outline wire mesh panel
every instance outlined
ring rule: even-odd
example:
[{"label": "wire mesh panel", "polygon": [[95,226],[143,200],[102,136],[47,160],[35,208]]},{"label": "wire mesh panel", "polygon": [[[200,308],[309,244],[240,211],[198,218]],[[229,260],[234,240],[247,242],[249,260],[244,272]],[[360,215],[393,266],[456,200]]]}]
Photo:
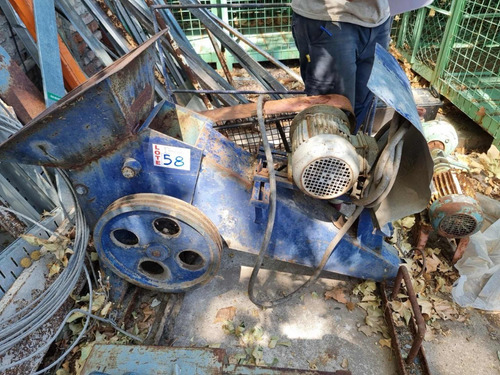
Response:
[{"label": "wire mesh panel", "polygon": [[443,0],[434,3],[435,8],[431,9],[426,8],[422,10],[423,14],[423,24],[422,33],[418,41],[418,45],[416,46],[415,57],[416,59],[431,69],[435,69],[440,48],[446,26],[449,19],[449,13],[452,0]]},{"label": "wire mesh panel", "polygon": [[[249,118],[247,119],[240,119],[233,121],[226,121],[222,123],[218,123],[214,128],[229,139],[250,153],[255,154],[259,151],[260,146],[262,145],[260,133],[258,127],[258,123],[256,118]],[[270,116],[266,117],[265,122],[267,137],[270,144],[275,150],[286,151],[285,143],[289,138],[289,131],[291,122],[296,114],[281,114],[278,116]]]},{"label": "wire mesh panel", "polygon": [[499,109],[500,93],[500,0],[436,0],[431,7],[408,13],[395,19],[392,31],[392,36],[398,50],[412,65],[413,70],[428,80],[435,89],[446,97],[493,136],[495,145],[500,145],[500,113]]},{"label": "wire mesh panel", "polygon": [[[291,32],[291,7],[278,8],[274,7],[264,8],[228,8],[228,20],[230,25],[236,28],[242,33],[246,35],[279,32]],[[273,4],[278,4],[286,2],[281,0],[268,0],[264,1],[246,0],[228,0],[227,4],[246,4],[250,3]]]},{"label": "wire mesh panel", "polygon": [[[289,59],[299,57],[291,32],[291,21],[292,9],[288,6],[284,7],[240,8],[209,8],[214,14],[232,27],[236,29],[252,42],[278,59]],[[206,62],[213,63],[218,62],[218,58],[208,38],[203,24],[186,9],[174,9],[172,13],[196,51]],[[265,4],[277,4],[290,2],[290,0],[199,0],[201,4],[226,4],[231,5],[260,3]],[[264,61],[267,59],[244,43],[239,43],[256,61]],[[230,67],[235,61],[229,53],[226,57]],[[179,1],[172,1],[171,4],[179,4]]]},{"label": "wire mesh panel", "polygon": [[[227,11],[227,20],[230,25],[238,30],[254,43],[278,59],[283,59],[298,58],[298,53],[291,32],[291,21],[292,11],[290,6],[282,7],[245,8],[229,8]],[[227,4],[243,4],[252,3],[273,4],[286,3],[290,1],[286,0],[227,0]],[[265,58],[245,45],[241,43],[239,44],[255,59],[259,61],[265,60]]]},{"label": "wire mesh panel", "polygon": [[[206,30],[202,23],[195,17],[192,14],[188,9],[172,9],[172,13],[179,25],[182,29],[187,37],[199,36],[206,35]],[[220,2],[216,0],[198,0],[200,4],[219,4]],[[172,1],[171,4],[179,4],[179,1]],[[212,8],[206,8],[210,10]],[[215,12],[217,11],[213,10]]]},{"label": "wire mesh panel", "polygon": [[466,112],[477,112],[478,120],[482,122],[484,115],[496,119],[496,124],[483,124],[489,126],[488,130],[494,137],[498,130],[498,125],[500,121],[500,26],[500,4],[498,0],[477,0],[466,2],[464,11],[459,22],[452,35],[454,42],[450,51],[449,59],[440,77],[443,86],[450,91],[454,91],[454,95],[462,97],[466,100],[465,106]]}]

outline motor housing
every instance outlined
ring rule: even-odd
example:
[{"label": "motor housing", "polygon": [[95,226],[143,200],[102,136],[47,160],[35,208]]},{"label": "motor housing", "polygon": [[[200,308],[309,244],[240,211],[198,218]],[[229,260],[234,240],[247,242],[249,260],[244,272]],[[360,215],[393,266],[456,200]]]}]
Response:
[{"label": "motor housing", "polygon": [[423,124],[424,133],[429,146],[434,163],[434,173],[431,188],[432,195],[428,210],[431,224],[438,234],[447,238],[465,238],[479,231],[483,222],[483,213],[476,197],[467,166],[454,159],[450,156],[458,144],[458,137],[452,125],[443,121],[431,121]]},{"label": "motor housing", "polygon": [[357,182],[359,177],[367,173],[376,156],[378,150],[376,142],[373,138],[363,134],[356,136],[351,135],[348,118],[344,112],[337,108],[325,105],[316,105],[303,110],[293,119],[290,130],[292,157],[292,173],[294,181],[301,191],[313,197],[321,199],[333,199],[349,192]]}]

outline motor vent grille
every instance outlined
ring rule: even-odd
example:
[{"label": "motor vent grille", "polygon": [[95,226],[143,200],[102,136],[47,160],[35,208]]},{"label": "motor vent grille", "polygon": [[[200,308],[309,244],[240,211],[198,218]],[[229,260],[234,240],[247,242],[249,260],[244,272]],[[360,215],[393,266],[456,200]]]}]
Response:
[{"label": "motor vent grille", "polygon": [[337,197],[345,193],[350,189],[353,179],[352,171],[349,165],[340,159],[328,157],[330,158],[321,158],[314,161],[306,167],[302,176],[302,186],[309,194],[317,198],[328,199]]},{"label": "motor vent grille", "polygon": [[452,238],[456,238],[467,237],[474,233],[475,233],[478,224],[476,219],[470,215],[462,214],[457,214],[444,217],[439,226],[440,232],[448,237]]}]

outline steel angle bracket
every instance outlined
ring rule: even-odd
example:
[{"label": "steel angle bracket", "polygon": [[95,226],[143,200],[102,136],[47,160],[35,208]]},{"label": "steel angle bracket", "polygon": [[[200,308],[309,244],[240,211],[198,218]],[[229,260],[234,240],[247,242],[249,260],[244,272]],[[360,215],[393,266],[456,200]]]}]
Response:
[{"label": "steel angle bracket", "polygon": [[[408,79],[404,72],[395,58],[381,46],[377,44],[374,63],[367,87],[381,100],[391,107],[411,125],[403,139],[404,143],[399,171],[392,189],[387,197],[375,211],[376,216],[380,226],[406,216],[420,212],[427,206],[430,198],[430,187],[433,171],[433,163],[418,114],[416,106]],[[389,130],[386,126],[381,132]]]}]

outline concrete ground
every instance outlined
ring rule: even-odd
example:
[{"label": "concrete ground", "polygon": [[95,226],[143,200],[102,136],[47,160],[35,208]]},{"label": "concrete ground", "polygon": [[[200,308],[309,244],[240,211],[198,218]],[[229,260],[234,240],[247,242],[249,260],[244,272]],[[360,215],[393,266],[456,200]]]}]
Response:
[{"label": "concrete ground", "polygon": [[[219,274],[207,285],[186,294],[181,310],[177,318],[174,330],[174,346],[203,346],[219,344],[231,355],[245,352],[233,335],[225,335],[221,322],[214,323],[218,309],[232,306],[236,307],[235,323],[244,322],[247,329],[258,325],[263,331],[264,361],[271,364],[275,356],[278,360],[277,366],[301,369],[314,369],[331,371],[343,369],[342,364],[355,374],[396,374],[396,368],[389,348],[381,348],[377,343],[380,337],[368,337],[357,330],[357,325],[364,321],[365,312],[358,308],[351,312],[347,310],[345,305],[332,300],[325,300],[323,296],[325,291],[341,284],[356,285],[346,277],[322,278],[312,287],[299,294],[290,301],[282,305],[264,310],[260,309],[249,300],[247,292],[248,282],[256,256],[226,249],[223,255]],[[308,277],[304,268],[279,262],[269,262],[259,275],[259,291],[264,283],[267,291],[291,291],[301,285]],[[290,346],[279,345],[272,349],[268,348],[268,341],[271,336],[279,336],[281,341],[288,341]]]},{"label": "concrete ground", "polygon": [[[348,369],[355,375],[391,375],[397,373],[394,357],[390,349],[379,345],[380,335],[368,337],[357,330],[364,321],[366,313],[357,306],[351,313],[344,304],[323,297],[325,291],[344,284],[349,291],[358,281],[353,279],[329,273],[312,287],[283,305],[270,309],[261,310],[248,299],[247,287],[255,256],[227,249],[223,255],[219,274],[208,284],[186,295],[173,332],[174,346],[214,346],[226,349],[229,355],[243,353],[244,349],[234,335],[227,335],[222,328],[223,322],[215,322],[217,310],[232,306],[236,308],[235,325],[244,322],[247,329],[259,325],[263,332],[263,360],[271,364],[274,358],[278,359],[277,366],[301,369],[316,369],[326,371]],[[470,319],[467,323],[451,322],[441,322],[446,336],[438,336],[435,340],[424,344],[432,375],[500,374],[500,362],[496,352],[500,349],[500,329],[497,321],[476,311],[470,311]],[[266,291],[276,291],[293,290],[307,279],[307,269],[298,266],[268,261],[259,278]],[[289,346],[278,345],[273,350],[267,345],[271,336],[279,336],[279,340],[288,342]]]}]

